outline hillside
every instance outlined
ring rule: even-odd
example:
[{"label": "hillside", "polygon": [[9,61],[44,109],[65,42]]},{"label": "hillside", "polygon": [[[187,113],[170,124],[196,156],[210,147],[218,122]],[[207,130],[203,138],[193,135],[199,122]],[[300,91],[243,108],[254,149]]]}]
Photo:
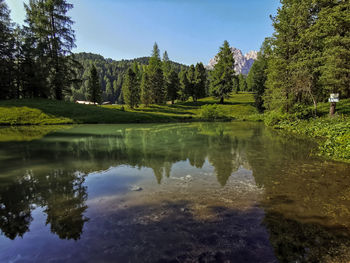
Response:
[{"label": "hillside", "polygon": [[[81,84],[76,87],[72,88],[72,95],[68,98],[72,101],[81,100],[87,100],[86,96],[87,90],[87,81],[91,65],[95,64],[100,76],[100,82],[103,92],[103,101],[109,101],[113,103],[117,102],[122,104],[121,87],[122,87],[124,74],[129,67],[136,61],[141,65],[147,65],[149,61],[149,57],[143,57],[130,60],[126,60],[116,61],[109,58],[105,58],[99,54],[87,53],[78,53],[74,55],[76,60],[79,61],[82,66],[82,68],[78,70],[78,79],[82,80]],[[171,64],[174,69],[179,72],[182,67],[188,67],[176,62],[171,62]]]}]

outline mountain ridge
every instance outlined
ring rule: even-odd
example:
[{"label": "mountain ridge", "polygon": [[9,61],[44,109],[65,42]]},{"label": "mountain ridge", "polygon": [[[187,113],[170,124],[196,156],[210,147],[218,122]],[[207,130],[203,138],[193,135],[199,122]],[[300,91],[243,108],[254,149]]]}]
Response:
[{"label": "mountain ridge", "polygon": [[[231,49],[233,56],[235,60],[235,68],[236,74],[239,74],[248,75],[249,72],[254,62],[257,58],[258,52],[253,50],[243,55],[242,51],[240,49],[233,47],[229,48]],[[212,70],[217,63],[218,59],[216,55],[215,57],[211,59],[206,67],[208,70]]]}]

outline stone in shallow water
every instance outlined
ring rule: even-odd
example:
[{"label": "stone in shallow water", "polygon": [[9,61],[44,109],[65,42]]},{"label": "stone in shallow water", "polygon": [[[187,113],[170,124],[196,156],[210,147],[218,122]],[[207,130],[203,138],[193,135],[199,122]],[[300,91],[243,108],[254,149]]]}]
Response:
[{"label": "stone in shallow water", "polygon": [[143,189],[141,187],[137,186],[133,186],[129,189],[132,191],[142,191]]}]

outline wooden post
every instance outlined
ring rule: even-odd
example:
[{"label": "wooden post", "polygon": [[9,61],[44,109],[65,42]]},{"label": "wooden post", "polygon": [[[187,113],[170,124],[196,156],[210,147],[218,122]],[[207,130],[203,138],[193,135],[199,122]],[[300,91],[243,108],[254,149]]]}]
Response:
[{"label": "wooden post", "polygon": [[329,102],[331,103],[330,106],[330,113],[329,113],[331,117],[334,116],[334,115],[336,111],[336,102],[339,102],[339,93],[334,93],[330,94]]},{"label": "wooden post", "polygon": [[334,116],[334,115],[336,111],[336,102],[331,102],[330,107],[330,116]]}]

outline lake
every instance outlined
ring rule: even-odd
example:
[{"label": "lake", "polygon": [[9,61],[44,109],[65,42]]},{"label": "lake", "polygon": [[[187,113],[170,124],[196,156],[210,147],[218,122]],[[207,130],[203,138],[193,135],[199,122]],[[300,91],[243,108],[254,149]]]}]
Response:
[{"label": "lake", "polygon": [[262,124],[245,122],[227,123],[188,123],[178,124],[90,125],[36,128],[32,127],[0,128],[0,262],[350,262],[350,164],[325,160],[315,156],[316,146],[313,142],[266,128]]}]

